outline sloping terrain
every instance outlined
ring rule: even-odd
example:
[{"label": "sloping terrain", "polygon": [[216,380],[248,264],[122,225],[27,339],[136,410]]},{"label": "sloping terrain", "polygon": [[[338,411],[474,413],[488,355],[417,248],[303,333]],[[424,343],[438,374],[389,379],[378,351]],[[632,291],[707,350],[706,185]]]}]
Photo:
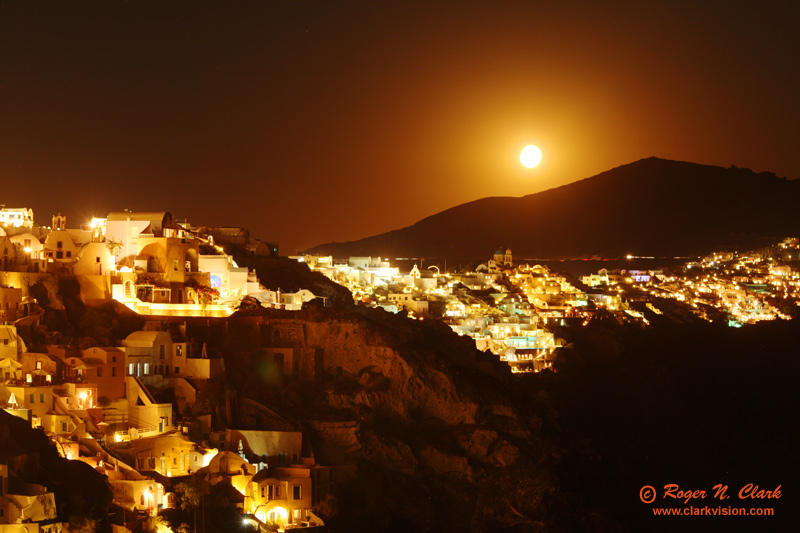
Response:
[{"label": "sloping terrain", "polygon": [[312,309],[294,313],[267,310],[257,328],[252,328],[252,314],[239,322],[232,316],[226,341],[230,347],[226,368],[242,368],[244,361],[236,358],[253,348],[253,334],[263,340],[266,331],[294,332],[290,344],[323,356],[324,375],[313,382],[288,380],[278,384],[268,371],[228,372],[233,389],[289,415],[300,425],[311,444],[318,463],[333,466],[354,465],[355,477],[337,482],[332,495],[318,509],[332,531],[442,531],[563,530],[615,530],[607,512],[569,504],[572,497],[559,488],[557,472],[564,449],[560,436],[559,415],[546,392],[517,379],[496,356],[476,350],[471,340],[455,335],[449,327],[434,320],[416,321],[379,310],[356,307],[350,310]]},{"label": "sloping terrain", "polygon": [[[775,489],[798,437],[791,413],[797,397],[790,382],[798,369],[790,347],[800,322],[779,322],[741,330],[705,324],[680,325],[669,321],[645,330],[610,317],[593,321],[589,326],[560,332],[572,345],[557,356],[558,374],[513,375],[495,356],[475,350],[474,344],[433,320],[417,321],[373,309],[311,309],[295,313],[267,311],[256,330],[294,332],[291,343],[323,356],[325,375],[313,382],[289,380],[280,383],[260,372],[229,373],[232,386],[242,394],[289,414],[302,427],[320,465],[355,465],[355,477],[337,483],[330,498],[316,509],[333,531],[631,531],[708,530],[715,525],[709,519],[690,524],[658,521],[637,496],[642,485],[662,486],[672,482],[701,490],[725,482],[736,492],[748,482]],[[243,366],[237,358],[249,345],[247,324],[232,319],[227,341],[231,350],[225,367]],[[768,523],[777,527],[787,518],[789,500],[757,502],[785,514]],[[734,527],[755,525],[747,520],[729,524]]]},{"label": "sloping terrain", "polygon": [[424,219],[409,227],[351,242],[319,245],[308,252],[338,257],[363,256],[399,257],[441,257],[470,260],[485,257],[501,246],[511,248],[517,257],[548,258],[620,257],[629,254],[644,256],[684,256],[702,254],[721,249],[754,249],[800,233],[800,221],[795,208],[800,200],[800,181],[792,181],[767,173],[756,174],[748,169],[727,168],[652,158],[647,158],[565,186],[518,198],[504,197],[485,198],[457,206]]}]

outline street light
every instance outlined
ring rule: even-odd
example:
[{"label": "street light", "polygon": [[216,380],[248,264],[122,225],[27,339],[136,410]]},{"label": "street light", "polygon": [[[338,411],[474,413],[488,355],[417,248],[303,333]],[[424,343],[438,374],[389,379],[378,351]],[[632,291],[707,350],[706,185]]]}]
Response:
[{"label": "street light", "polygon": [[260,532],[260,527],[259,522],[252,518],[245,515],[242,519],[242,527],[250,529],[254,529]]}]

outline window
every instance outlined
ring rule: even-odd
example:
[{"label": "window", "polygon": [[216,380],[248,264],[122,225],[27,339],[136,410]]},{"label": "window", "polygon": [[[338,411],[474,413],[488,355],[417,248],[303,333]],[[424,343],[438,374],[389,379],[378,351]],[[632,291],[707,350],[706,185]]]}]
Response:
[{"label": "window", "polygon": [[176,258],[173,262],[173,271],[178,271],[178,261]]},{"label": "window", "polygon": [[180,368],[176,366],[174,372],[175,374],[179,374],[180,372]]},{"label": "window", "polygon": [[182,355],[183,347],[182,345],[177,345],[176,348],[176,356],[180,356]]},{"label": "window", "polygon": [[111,373],[112,377],[116,377],[116,367],[112,367],[111,369]]},{"label": "window", "polygon": [[268,495],[267,500],[271,500],[275,499],[276,496],[275,491],[275,486],[273,485],[268,485]]},{"label": "window", "polygon": [[63,241],[57,241],[57,248],[60,249],[63,247]]},{"label": "window", "polygon": [[177,457],[173,457],[173,466],[176,466],[177,464]]},{"label": "window", "polygon": [[134,365],[135,364],[131,363],[129,365],[128,375],[134,375]]},{"label": "window", "polygon": [[144,363],[144,375],[149,375],[149,363]]},{"label": "window", "polygon": [[67,432],[67,424],[66,422],[62,422],[62,432]]},{"label": "window", "polygon": [[117,361],[117,360],[116,356],[112,356],[112,363],[116,363]]},{"label": "window", "polygon": [[41,361],[37,361],[36,364],[36,369],[39,370],[42,368],[42,363]]},{"label": "window", "polygon": [[102,368],[97,367],[97,378],[102,377]]},{"label": "window", "polygon": [[164,345],[160,345],[159,349],[160,351],[160,358],[162,358],[162,360],[165,356],[165,347]]},{"label": "window", "polygon": [[66,256],[67,258],[71,258],[71,251],[66,251]]},{"label": "window", "polygon": [[45,403],[45,395],[44,393],[40,393],[40,403]]},{"label": "window", "polygon": [[35,403],[35,394],[31,393],[30,396],[30,403]]},{"label": "window", "polygon": [[101,258],[98,256],[96,256],[96,263],[100,263],[101,262]]},{"label": "window", "polygon": [[300,500],[301,498],[301,485],[293,485],[293,499],[296,500]]},{"label": "window", "polygon": [[265,486],[262,485],[261,488],[261,497],[264,498],[265,496]]},{"label": "window", "polygon": [[63,252],[59,250],[59,251],[56,252],[56,258],[59,259],[63,259]]}]

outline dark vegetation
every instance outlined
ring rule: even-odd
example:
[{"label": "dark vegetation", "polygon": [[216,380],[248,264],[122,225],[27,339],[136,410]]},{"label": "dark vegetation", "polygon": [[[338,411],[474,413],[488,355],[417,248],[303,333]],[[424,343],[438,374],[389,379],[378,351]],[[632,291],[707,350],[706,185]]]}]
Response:
[{"label": "dark vegetation", "polygon": [[199,531],[206,531],[210,533],[236,531],[251,531],[243,527],[242,516],[236,506],[237,501],[241,504],[242,496],[229,485],[222,483],[214,485],[201,484],[195,480],[177,483],[174,488],[178,498],[177,507],[160,513],[158,521],[166,523],[175,533]]}]

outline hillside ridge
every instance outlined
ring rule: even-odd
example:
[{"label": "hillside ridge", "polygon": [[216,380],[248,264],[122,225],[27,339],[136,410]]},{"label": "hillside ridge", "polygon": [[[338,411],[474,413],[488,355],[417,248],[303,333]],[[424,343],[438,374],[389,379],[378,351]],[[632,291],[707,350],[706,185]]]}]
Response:
[{"label": "hillside ridge", "polygon": [[729,168],[650,157],[568,184],[520,197],[486,197],[452,207],[424,218],[412,225],[355,241],[323,244],[312,248],[309,253],[342,257],[352,256],[482,258],[501,245],[511,247],[515,254],[553,259],[624,256],[629,253],[637,255],[695,255],[723,248],[757,248],[800,231],[800,218],[793,214],[793,206],[800,200],[800,182],[779,177],[772,173],[734,167]]}]

